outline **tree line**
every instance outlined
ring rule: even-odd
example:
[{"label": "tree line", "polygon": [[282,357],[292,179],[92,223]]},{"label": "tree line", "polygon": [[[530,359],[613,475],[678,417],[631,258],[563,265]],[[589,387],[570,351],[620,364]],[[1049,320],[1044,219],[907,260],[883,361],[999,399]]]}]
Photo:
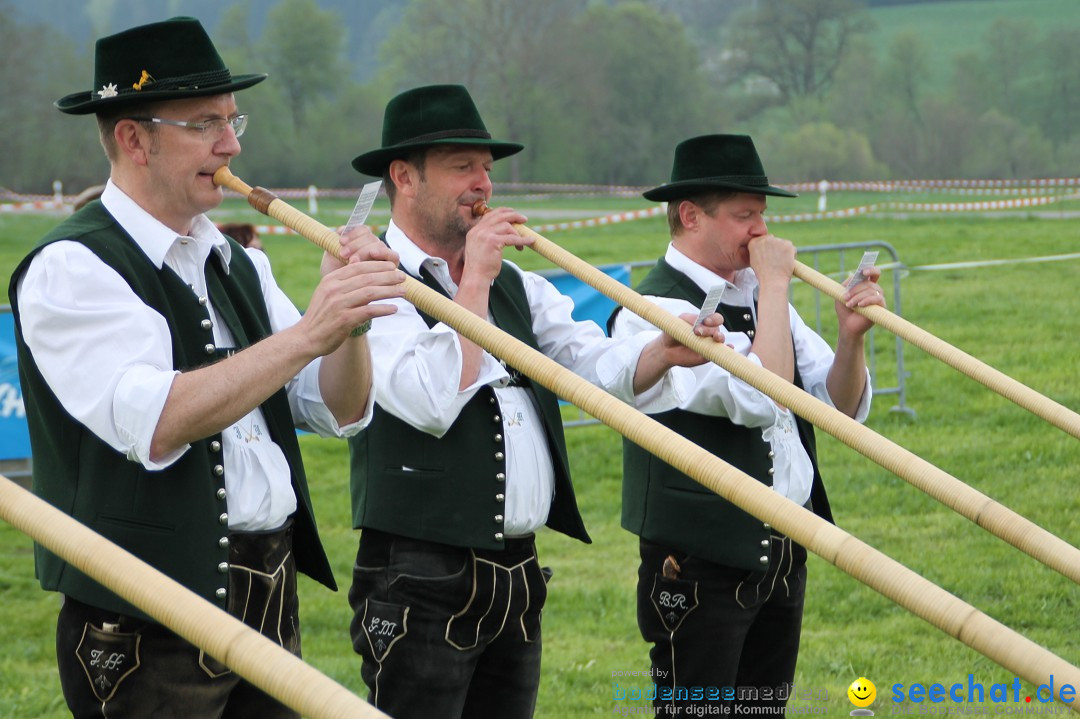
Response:
[{"label": "tree line", "polygon": [[[752,133],[773,180],[781,182],[938,177],[1029,177],[1073,175],[1080,164],[1080,24],[1064,23],[1045,31],[1024,18],[996,20],[975,49],[956,55],[948,68],[933,65],[928,40],[912,31],[894,33],[882,48],[871,45],[875,24],[864,0],[759,0],[729,5],[699,0],[457,0],[409,0],[380,41],[357,48],[348,37],[340,11],[311,0],[276,0],[254,34],[253,1],[231,4],[208,30],[233,72],[269,72],[270,80],[238,96],[251,118],[237,172],[264,186],[356,186],[363,181],[348,165],[354,155],[379,146],[385,102],[401,89],[428,83],[465,83],[494,135],[523,143],[527,150],[500,164],[497,180],[649,185],[666,180],[675,143],[689,136],[713,132]],[[0,144],[0,187],[22,192],[48,192],[57,178],[71,191],[103,180],[108,171],[91,120],[61,115],[51,103],[92,82],[92,48],[80,50],[44,23],[17,22],[6,0],[0,0]],[[375,57],[375,70],[359,81],[349,65],[358,54]]]}]

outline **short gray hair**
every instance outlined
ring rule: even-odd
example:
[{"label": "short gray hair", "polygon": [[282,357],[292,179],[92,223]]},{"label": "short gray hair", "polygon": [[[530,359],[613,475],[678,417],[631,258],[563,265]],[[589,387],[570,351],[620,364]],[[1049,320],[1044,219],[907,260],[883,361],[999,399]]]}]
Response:
[{"label": "short gray hair", "polygon": [[[114,162],[118,160],[118,150],[115,139],[115,127],[119,121],[136,116],[155,116],[160,103],[145,103],[136,105],[131,105],[105,112],[101,112],[96,115],[98,126],[100,142],[109,161]],[[144,122],[143,125],[151,135],[156,135],[158,127],[155,123]]]}]

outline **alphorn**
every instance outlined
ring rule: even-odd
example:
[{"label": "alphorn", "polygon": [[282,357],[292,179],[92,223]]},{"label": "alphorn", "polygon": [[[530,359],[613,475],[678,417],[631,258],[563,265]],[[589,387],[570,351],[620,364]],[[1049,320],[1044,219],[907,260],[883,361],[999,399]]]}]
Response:
[{"label": "alphorn", "polygon": [[[893,559],[800,506],[775,494],[771,489],[664,426],[603,391],[408,275],[405,281],[405,298],[417,307],[585,411],[755,517],[767,523],[854,578],[1022,678],[1039,685],[1053,675],[1056,682],[1080,686],[1080,670],[1059,657],[929,581]],[[277,219],[334,256],[340,253],[339,235],[262,188],[252,188],[223,167],[214,174],[214,181],[244,196],[255,209]],[[696,350],[715,343],[711,339],[696,337]],[[1080,714],[1080,701],[1069,706]]]},{"label": "alphorn", "polygon": [[[875,323],[1021,407],[1061,429],[1076,438],[1080,438],[1080,414],[1041,394],[883,307],[869,306],[853,308]],[[841,284],[800,262],[796,262],[793,274],[804,282],[834,299],[841,299],[845,291]]]},{"label": "alphorn", "polygon": [[75,567],[146,613],[181,637],[224,663],[234,672],[304,716],[314,719],[366,719],[387,716],[299,658],[130,553],[0,474],[0,517]]},{"label": "alphorn", "polygon": [[[1080,585],[1080,550],[953,476],[767,370],[751,362],[728,347],[714,342],[702,342],[685,322],[524,225],[513,225],[519,235],[532,240],[531,248],[544,257],[686,345],[700,351],[702,355],[883,467],[994,535]],[[486,206],[479,202],[474,205],[474,214],[487,212]]]}]

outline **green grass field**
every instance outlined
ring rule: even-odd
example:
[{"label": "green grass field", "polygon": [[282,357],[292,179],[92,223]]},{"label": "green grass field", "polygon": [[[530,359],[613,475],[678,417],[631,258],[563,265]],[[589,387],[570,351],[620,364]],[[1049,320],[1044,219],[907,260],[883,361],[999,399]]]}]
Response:
[{"label": "green grass field", "polygon": [[[1080,662],[1080,588],[977,527],[865,458],[819,431],[823,471],[841,527],[1075,665]],[[636,632],[634,600],[636,540],[619,527],[620,438],[605,426],[588,426],[567,431],[577,488],[594,544],[589,547],[550,533],[540,535],[541,560],[555,570],[545,617],[545,657],[537,716],[550,719],[610,714],[635,703],[612,701],[613,673],[647,669],[647,648]],[[889,412],[894,398],[879,397],[867,426],[1077,546],[1080,542],[1080,442],[915,349],[906,348],[908,405],[918,416]],[[902,273],[904,317],[1070,408],[1080,408],[1080,389],[1075,379],[1080,343],[1076,333],[1080,304],[1074,289],[1078,260]],[[892,685],[967,683],[969,673],[988,690],[994,682],[1011,684],[1016,673],[998,666],[819,559],[812,556],[802,648],[792,707],[846,716],[852,707],[844,694],[850,682],[863,675],[878,686],[877,714],[890,713]],[[1080,251],[1080,220],[942,216],[902,220],[875,217],[774,226],[773,231],[803,247],[828,243],[889,242],[907,267],[984,259],[1016,259]],[[58,600],[36,587],[29,541],[6,524],[0,527],[0,644],[0,717],[65,717],[56,676],[52,638]],[[306,436],[301,439],[317,512],[339,584],[348,582],[357,539],[349,523],[347,457],[343,443]],[[330,593],[306,579],[301,582],[305,660],[361,695],[365,694],[347,632],[350,616],[344,592]],[[593,229],[549,234],[552,239],[593,264],[654,259],[664,249],[664,221],[652,219]],[[296,236],[264,238],[277,276],[299,306],[304,306],[317,276],[318,250]],[[0,275],[6,279],[17,260],[57,219],[1,216],[0,221]],[[580,206],[618,212],[643,206],[643,202],[593,200]],[[231,202],[214,217],[266,222],[251,211]],[[529,269],[546,268],[546,261],[527,251],[510,257]],[[892,360],[893,344],[879,341],[873,350],[882,369]],[[340,208],[323,202],[323,222],[342,223]],[[810,312],[804,287],[796,292],[797,305]],[[525,210],[554,208],[551,201],[521,205]],[[861,204],[861,198],[837,198],[837,207]],[[777,201],[773,212],[803,211]]]}]

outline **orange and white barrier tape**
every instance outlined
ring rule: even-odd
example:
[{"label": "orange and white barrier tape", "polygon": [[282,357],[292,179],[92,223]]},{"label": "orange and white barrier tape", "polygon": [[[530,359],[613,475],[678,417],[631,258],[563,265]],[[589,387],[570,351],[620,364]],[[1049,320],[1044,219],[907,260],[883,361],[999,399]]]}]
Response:
[{"label": "orange and white barrier tape", "polygon": [[1021,208],[1043,206],[1067,200],[1080,198],[1080,194],[1073,194],[1064,196],[1052,196],[978,202],[946,203],[908,203],[896,202],[884,203],[888,208],[905,211],[928,212],[955,212],[978,211]]},{"label": "orange and white barrier tape", "polygon": [[[1070,187],[1080,187],[1080,178],[1032,178],[1030,179],[962,179],[910,180],[853,182],[837,181],[825,181],[827,191],[894,192],[902,191],[947,191],[959,194],[1009,194],[1025,194],[1024,190]],[[821,188],[821,182],[808,182],[780,186],[791,191],[808,193],[819,192]]]},{"label": "orange and white barrier tape", "polygon": [[549,232],[559,230],[577,229],[600,226],[653,217],[666,214],[666,204],[642,210],[638,210],[613,214],[590,219],[534,226],[536,232]]},{"label": "orange and white barrier tape", "polygon": [[14,203],[4,203],[0,204],[0,213],[35,213],[48,211],[59,212],[70,212],[70,205],[50,199],[50,200],[20,202]]},{"label": "orange and white barrier tape", "polygon": [[[767,217],[768,223],[787,223],[849,218],[884,211],[940,213],[1004,210],[1044,206],[1063,201],[1080,199],[1080,192],[1068,195],[1010,199],[980,202],[920,203],[888,202],[829,211],[786,214],[772,214]],[[666,215],[666,202],[657,206],[646,209],[611,214],[594,218],[532,226],[535,231],[540,233],[605,226]],[[255,230],[262,235],[297,234],[289,228],[278,225],[258,225]],[[377,233],[386,228],[374,225],[372,230]]]},{"label": "orange and white barrier tape", "polygon": [[[1048,194],[1063,188],[1080,188],[1080,178],[1036,178],[1032,179],[975,180],[909,180],[857,182],[827,181],[826,192],[937,192],[961,195],[1021,195],[1026,197],[990,202],[954,203],[881,203],[834,211],[769,216],[772,222],[788,222],[843,218],[878,211],[882,209],[919,212],[956,212],[1004,209],[1036,206],[1073,198],[1077,195],[1060,196]],[[593,196],[638,196],[645,188],[629,186],[540,183],[497,183],[498,194],[512,193],[516,190],[533,190],[537,199],[558,195]],[[69,212],[75,196],[64,196],[61,202],[53,195],[24,195],[4,190],[0,195],[15,202],[0,203],[0,213]],[[663,209],[653,208],[570,222],[548,224],[537,227],[538,231],[554,231],[599,226],[649,217],[662,213]],[[273,191],[278,197],[296,199],[311,197],[312,193],[318,198],[354,198],[359,192],[355,189],[314,189],[309,187],[277,189]],[[806,194],[821,192],[821,182],[809,182],[779,185],[785,189]],[[535,195],[511,194],[507,200],[527,199]],[[266,234],[278,234],[278,230],[263,225]],[[226,191],[227,196],[236,197],[236,192]]]},{"label": "orange and white barrier tape", "polygon": [[937,213],[985,211],[1038,207],[1068,200],[1080,199],[1080,192],[1068,195],[1048,196],[974,202],[924,203],[888,202],[834,211],[768,216],[767,221],[775,223],[788,222],[799,222],[843,218],[886,210],[891,211]]},{"label": "orange and white barrier tape", "polygon": [[[830,211],[789,214],[770,214],[766,220],[771,223],[798,222],[848,218],[885,210],[915,212],[957,212],[986,211],[1043,206],[1067,200],[1080,199],[1080,192],[1069,195],[958,203],[922,203],[888,202]],[[536,231],[541,232],[600,226],[666,214],[666,202],[654,208],[571,222],[556,223],[535,227]]]},{"label": "orange and white barrier tape", "polygon": [[[281,225],[255,225],[255,232],[261,236],[272,235],[297,235],[298,233],[288,227]],[[381,225],[369,225],[367,226],[376,234],[378,234],[387,228]]]}]

